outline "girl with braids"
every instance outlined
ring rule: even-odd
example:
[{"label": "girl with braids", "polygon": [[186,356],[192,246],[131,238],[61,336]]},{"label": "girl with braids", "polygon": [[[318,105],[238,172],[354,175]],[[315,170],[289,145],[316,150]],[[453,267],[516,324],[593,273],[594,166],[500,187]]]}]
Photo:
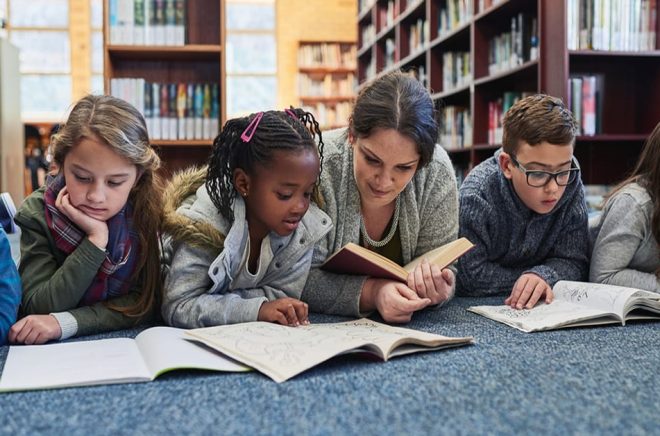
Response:
[{"label": "girl with braids", "polygon": [[[215,141],[207,169],[187,171],[175,177],[165,192],[165,230],[172,239],[173,254],[170,269],[165,281],[165,291],[162,311],[166,323],[179,327],[192,328],[260,320],[294,326],[308,323],[307,305],[299,300],[310,266],[313,246],[331,229],[331,220],[311,200],[317,201],[316,185],[320,172],[323,144],[318,125],[312,115],[299,109],[288,110],[261,112],[246,117],[229,120]],[[318,135],[319,147],[314,141]]]},{"label": "girl with braids", "polygon": [[25,200],[14,219],[21,228],[21,259],[19,271],[23,283],[22,314],[27,315],[12,326],[8,336],[11,343],[39,344],[52,340],[130,327],[153,316],[159,299],[161,284],[158,230],[162,220],[162,199],[156,172],[161,161],[150,145],[144,118],[134,107],[122,100],[109,96],[88,96],[80,100],[73,108],[66,123],[52,138],[53,156],[59,170],[57,174],[49,177],[45,186],[36,191]]},{"label": "girl with braids", "polygon": [[631,176],[621,183],[611,192],[606,200],[604,210],[595,229],[597,235],[590,265],[590,278],[592,282],[605,283],[642,289],[660,293],[660,122],[649,137]]}]

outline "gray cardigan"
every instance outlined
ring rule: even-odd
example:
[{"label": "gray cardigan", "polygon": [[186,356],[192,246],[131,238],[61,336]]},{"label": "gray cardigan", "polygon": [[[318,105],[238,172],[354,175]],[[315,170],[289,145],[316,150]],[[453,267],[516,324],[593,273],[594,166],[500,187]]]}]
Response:
[{"label": "gray cardigan", "polygon": [[325,213],[312,203],[294,233],[287,236],[279,236],[273,232],[269,233],[273,258],[260,282],[250,289],[230,289],[231,282],[237,274],[249,235],[245,214],[245,207],[242,198],[237,196],[233,203],[234,221],[232,225],[217,211],[206,190],[206,185],[201,185],[193,202],[188,201],[176,211],[196,222],[207,222],[225,235],[224,248],[219,254],[184,242],[175,242],[171,266],[166,278],[162,310],[165,322],[176,327],[193,328],[252,321],[256,321],[260,307],[265,302],[284,297],[299,298],[308,273],[314,244],[330,230],[332,224]]},{"label": "gray cardigan", "polygon": [[504,175],[498,165],[499,149],[495,155],[480,164],[472,170],[461,186],[460,193],[460,236],[466,237],[475,244],[474,248],[459,259],[458,266],[457,294],[467,296],[484,296],[510,293],[517,279],[524,273],[535,273],[552,286],[559,280],[586,280],[588,273],[588,236],[587,213],[581,178],[567,187],[554,209],[549,213],[541,215],[529,209],[518,197],[511,183]]},{"label": "gray cardigan", "polygon": [[608,201],[596,226],[597,235],[592,255],[590,270],[590,281],[625,286],[656,292],[660,292],[660,281],[654,273],[660,265],[658,245],[652,233],[651,221],[654,204],[646,189],[634,182],[623,188]]},{"label": "gray cardigan", "polygon": [[[325,149],[320,188],[325,202],[324,209],[334,223],[334,227],[316,246],[313,257],[312,266],[301,299],[309,304],[310,311],[349,316],[360,316],[359,303],[362,287],[368,276],[345,275],[330,273],[319,269],[320,264],[331,254],[349,242],[359,243],[359,233],[360,197],[354,177],[352,148],[346,139],[345,129],[324,132]],[[407,263],[432,249],[456,239],[458,230],[458,204],[456,180],[448,154],[437,145],[433,159],[426,167],[419,170],[401,194],[399,229],[401,239],[403,262]]]}]

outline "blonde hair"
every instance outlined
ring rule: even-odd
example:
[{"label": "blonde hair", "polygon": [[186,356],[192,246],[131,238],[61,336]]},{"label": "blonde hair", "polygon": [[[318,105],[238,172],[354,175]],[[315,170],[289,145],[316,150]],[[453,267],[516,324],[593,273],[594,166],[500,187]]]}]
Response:
[{"label": "blonde hair", "polygon": [[141,274],[140,286],[143,292],[137,302],[132,307],[116,307],[108,302],[107,306],[128,316],[141,317],[150,311],[160,298],[161,288],[159,238],[162,220],[162,186],[160,178],[156,172],[160,165],[160,159],[150,144],[146,124],[143,117],[137,109],[125,101],[111,96],[99,95],[87,95],[75,104],[65,124],[51,138],[53,160],[61,169],[68,152],[85,138],[93,138],[107,145],[116,153],[137,166],[139,177],[128,198],[133,207],[133,224],[140,241],[140,254],[132,280],[135,282]]}]

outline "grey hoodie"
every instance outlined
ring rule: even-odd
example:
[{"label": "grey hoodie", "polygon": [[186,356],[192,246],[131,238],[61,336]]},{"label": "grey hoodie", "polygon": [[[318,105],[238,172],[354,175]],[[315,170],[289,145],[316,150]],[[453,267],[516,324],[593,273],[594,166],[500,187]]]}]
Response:
[{"label": "grey hoodie", "polygon": [[[165,322],[176,327],[192,328],[252,321],[257,321],[259,308],[265,302],[284,297],[300,298],[312,259],[312,248],[332,227],[329,217],[312,203],[296,230],[292,234],[283,237],[271,232],[270,241],[273,257],[264,275],[254,288],[244,289],[233,289],[230,282],[236,277],[249,235],[245,215],[245,206],[242,198],[236,197],[233,206],[235,220],[231,225],[217,210],[210,198],[203,183],[193,196],[187,197],[175,212],[166,209],[166,230],[172,239],[172,259],[165,281],[162,311]],[[179,194],[190,191],[200,181],[199,174],[188,173],[192,177],[176,179],[173,183],[177,184],[170,191],[179,189]],[[216,243],[200,242],[205,238]],[[216,245],[218,241],[222,243],[221,249]]]}]

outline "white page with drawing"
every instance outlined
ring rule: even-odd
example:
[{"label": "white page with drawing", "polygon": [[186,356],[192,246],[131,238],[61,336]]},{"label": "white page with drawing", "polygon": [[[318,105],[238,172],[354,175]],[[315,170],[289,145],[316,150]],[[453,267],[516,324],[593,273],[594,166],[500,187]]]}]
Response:
[{"label": "white page with drawing", "polygon": [[342,353],[358,349],[371,352],[386,360],[390,351],[403,342],[411,342],[428,345],[428,347],[405,348],[407,353],[466,344],[471,342],[473,338],[451,338],[434,334],[390,326],[365,319],[342,323],[328,324],[315,324],[297,327],[290,327],[264,322],[256,322],[198,329],[187,331],[188,335],[240,362],[255,368],[278,382],[282,382],[316,365]]},{"label": "white page with drawing", "polygon": [[513,309],[506,305],[498,306],[472,306],[468,310],[506,324],[526,332],[540,331],[572,326],[580,326],[613,323],[623,323],[623,319],[632,301],[639,296],[655,296],[655,294],[631,288],[600,284],[568,281],[558,281],[553,288],[555,299],[551,304],[545,304],[542,300],[532,309]]}]

